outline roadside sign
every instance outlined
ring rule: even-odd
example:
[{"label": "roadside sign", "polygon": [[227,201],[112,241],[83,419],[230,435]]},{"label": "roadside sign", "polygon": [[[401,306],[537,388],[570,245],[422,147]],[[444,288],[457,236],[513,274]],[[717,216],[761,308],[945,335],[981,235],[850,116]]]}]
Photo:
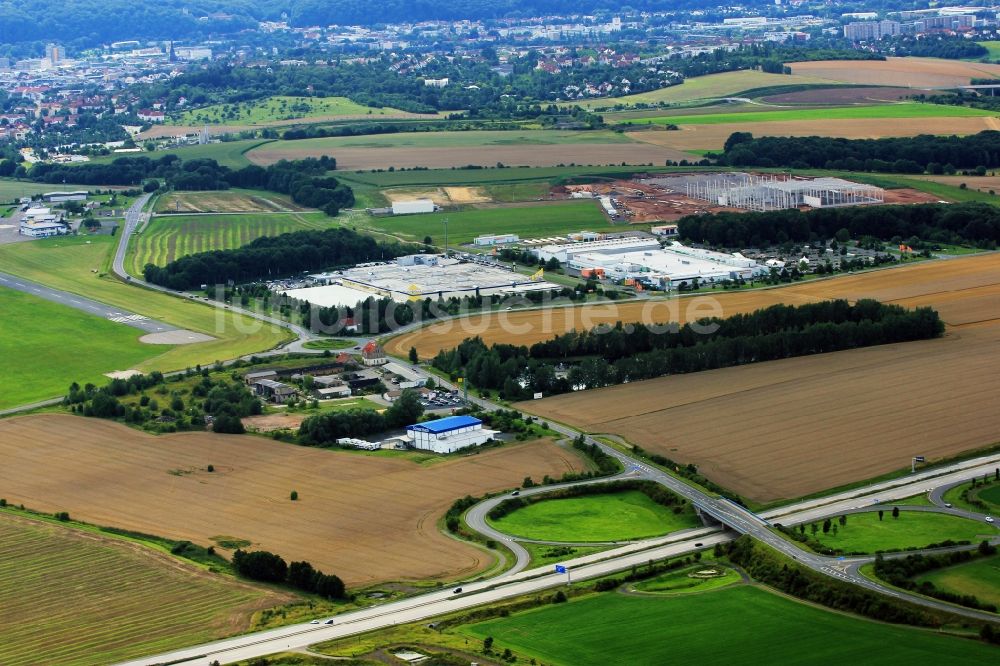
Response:
[{"label": "roadside sign", "polygon": [[535,392],[533,395],[533,399],[538,400],[536,399],[540,399],[543,397],[543,393],[541,392]]},{"label": "roadside sign", "polygon": [[923,456],[915,456],[914,459],[916,462],[920,462],[921,463],[925,462],[925,457]]},{"label": "roadside sign", "polygon": [[555,572],[561,574],[565,574],[566,572],[566,567],[563,565],[556,564],[555,567]]}]

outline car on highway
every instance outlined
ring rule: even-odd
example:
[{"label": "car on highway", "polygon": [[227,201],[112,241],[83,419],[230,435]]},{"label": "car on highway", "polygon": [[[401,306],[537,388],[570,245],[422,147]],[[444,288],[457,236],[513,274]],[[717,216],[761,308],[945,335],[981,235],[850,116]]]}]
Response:
[{"label": "car on highway", "polygon": [[511,492],[511,496],[517,496],[521,493],[520,492],[519,490],[515,490]]},{"label": "car on highway", "polygon": [[989,523],[993,523],[994,522],[994,518],[990,516],[986,516],[985,519],[985,521]]},{"label": "car on highway", "polygon": [[693,545],[695,545],[695,547],[702,547],[703,545],[703,543],[701,542],[697,542]]},{"label": "car on highway", "polygon": [[943,505],[947,508],[952,508],[952,503],[946,503]]},{"label": "car on highway", "polygon": [[332,619],[328,619],[322,623],[325,625],[333,625],[334,623],[334,619],[330,618]]},{"label": "car on highway", "polygon": [[311,621],[310,624],[320,624],[320,620],[316,619],[315,619]]},{"label": "car on highway", "polygon": [[462,587],[458,587],[453,589],[452,593],[455,594],[461,593],[463,588]]}]

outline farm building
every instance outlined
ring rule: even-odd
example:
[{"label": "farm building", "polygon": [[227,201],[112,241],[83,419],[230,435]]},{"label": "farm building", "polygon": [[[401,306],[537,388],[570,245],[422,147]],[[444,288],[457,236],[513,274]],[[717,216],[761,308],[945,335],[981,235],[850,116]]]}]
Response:
[{"label": "farm building", "polygon": [[46,202],[57,203],[72,201],[83,201],[87,199],[88,195],[88,191],[80,190],[82,191],[62,192],[60,191],[44,193],[41,198]]},{"label": "farm building", "polygon": [[823,208],[875,204],[884,203],[884,189],[877,187],[829,177],[811,179],[791,178],[773,175],[755,175],[742,173],[684,177],[683,187],[688,197],[728,207],[762,212],[802,207]]},{"label": "farm building", "polygon": [[257,394],[266,399],[276,403],[281,403],[295,396],[297,392],[295,388],[284,383],[269,379],[261,379],[254,382],[252,386]]},{"label": "farm building", "polygon": [[313,396],[318,399],[322,400],[349,397],[351,394],[351,388],[345,384],[343,385],[319,388],[313,390]]},{"label": "farm building", "polygon": [[665,225],[654,226],[650,228],[650,232],[655,236],[669,238],[678,236],[678,225],[674,224],[667,224]]},{"label": "farm building", "polygon": [[267,370],[248,373],[244,376],[244,381],[248,386],[252,385],[258,381],[264,379],[275,379],[278,375],[277,371],[272,369],[273,370]]},{"label": "farm building", "polygon": [[450,416],[443,418],[408,426],[406,431],[411,438],[414,448],[433,451],[437,453],[450,453],[466,447],[478,446],[492,439],[497,431],[483,429],[481,420],[470,416]]},{"label": "farm building", "polygon": [[516,234],[490,234],[477,237],[474,240],[474,244],[478,246],[490,246],[517,243],[520,237]]},{"label": "farm building", "polygon": [[422,213],[431,213],[435,211],[435,205],[431,199],[418,199],[416,200],[396,201],[392,202],[391,210],[393,215],[419,214]]},{"label": "farm building", "polygon": [[387,364],[388,360],[382,348],[373,340],[367,343],[362,350],[362,361],[365,366],[374,366]]}]

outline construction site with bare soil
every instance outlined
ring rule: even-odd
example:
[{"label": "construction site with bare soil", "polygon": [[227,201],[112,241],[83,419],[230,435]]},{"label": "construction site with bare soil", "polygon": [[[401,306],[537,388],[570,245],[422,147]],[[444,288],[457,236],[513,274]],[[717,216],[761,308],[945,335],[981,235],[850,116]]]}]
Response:
[{"label": "construction site with bare soil", "polygon": [[781,174],[697,172],[693,173],[635,177],[630,180],[621,179],[595,183],[559,185],[550,189],[552,198],[582,199],[596,198],[610,218],[632,224],[675,221],[685,216],[728,212],[765,211],[795,208],[803,209],[862,205],[931,203],[939,200],[932,195],[909,188],[887,189],[837,178],[816,178]]}]

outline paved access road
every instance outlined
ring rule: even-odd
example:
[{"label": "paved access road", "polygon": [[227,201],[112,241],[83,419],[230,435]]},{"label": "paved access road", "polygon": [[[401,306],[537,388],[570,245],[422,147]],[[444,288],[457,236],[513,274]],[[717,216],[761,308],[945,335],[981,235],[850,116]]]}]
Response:
[{"label": "paved access road", "polygon": [[177,327],[134,313],[75,294],[55,289],[5,273],[0,273],[0,286],[5,287],[33,295],[49,301],[57,303],[150,333],[156,333],[177,330]]}]

